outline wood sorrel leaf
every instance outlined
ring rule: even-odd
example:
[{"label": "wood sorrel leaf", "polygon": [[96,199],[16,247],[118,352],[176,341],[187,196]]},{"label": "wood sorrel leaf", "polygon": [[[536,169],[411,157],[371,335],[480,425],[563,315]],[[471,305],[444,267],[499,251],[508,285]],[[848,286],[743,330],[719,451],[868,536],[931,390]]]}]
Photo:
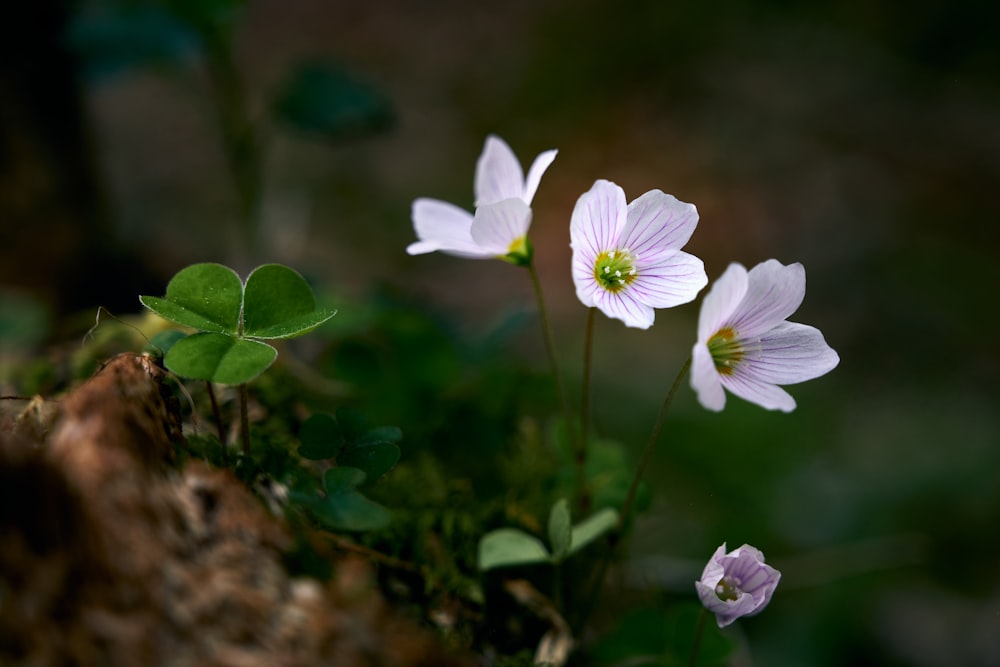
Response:
[{"label": "wood sorrel leaf", "polygon": [[364,446],[379,443],[393,443],[402,440],[402,432],[398,427],[390,426],[381,426],[369,429],[358,437],[356,443],[357,446]]},{"label": "wood sorrel leaf", "polygon": [[327,470],[324,476],[324,483],[326,491],[326,498],[313,500],[308,506],[313,515],[326,527],[333,530],[344,530],[357,531],[374,530],[385,526],[391,518],[388,510],[357,492],[356,487],[365,480],[365,472],[354,468],[338,466]]},{"label": "wood sorrel leaf", "polygon": [[570,546],[567,555],[571,555],[610,530],[614,528],[618,520],[618,511],[609,507],[599,511],[590,517],[573,526]]},{"label": "wood sorrel leaf", "polygon": [[370,444],[344,448],[337,457],[338,465],[350,466],[364,471],[367,476],[367,481],[374,482],[391,469],[398,461],[400,457],[400,448],[394,444],[386,442],[375,442]]},{"label": "wood sorrel leaf", "polygon": [[362,438],[370,429],[370,422],[363,414],[351,408],[344,407],[337,410],[336,417],[338,425],[346,443],[356,443],[360,442]]},{"label": "wood sorrel leaf", "polygon": [[276,358],[277,351],[265,343],[237,338],[221,333],[203,332],[194,334],[175,343],[164,358],[164,364],[171,371],[182,377],[232,385],[247,383],[268,368]]},{"label": "wood sorrel leaf", "polygon": [[362,531],[376,530],[385,526],[390,522],[391,517],[387,509],[356,491],[328,496],[325,500],[312,504],[311,509],[316,519],[327,528],[331,530]]},{"label": "wood sorrel leaf", "polygon": [[550,512],[548,528],[549,532],[549,539],[552,551],[552,558],[553,562],[559,562],[569,554],[572,544],[571,516],[568,501],[564,498],[560,498],[553,506]]},{"label": "wood sorrel leaf", "polygon": [[228,267],[213,263],[202,263],[187,267],[176,274],[168,284],[165,297],[139,296],[142,304],[165,319],[181,325],[205,331],[237,335],[239,331],[240,312],[243,305],[243,285],[238,275]]},{"label": "wood sorrel leaf", "polygon": [[144,350],[152,353],[161,358],[168,352],[175,343],[188,336],[183,331],[176,329],[168,329],[155,334]]},{"label": "wood sorrel leaf", "polygon": [[332,416],[324,413],[317,413],[312,415],[303,423],[299,433],[300,445],[298,452],[302,457],[312,460],[321,460],[334,457],[339,451],[343,445],[343,438],[336,421]]},{"label": "wood sorrel leaf", "polygon": [[251,338],[274,339],[290,338],[307,333],[332,317],[336,313],[325,310],[317,310],[312,289],[302,276],[290,268],[277,264],[266,264],[255,269],[247,279],[244,291],[243,312],[244,323],[243,334]]},{"label": "wood sorrel leaf", "polygon": [[365,481],[365,474],[362,470],[350,467],[342,466],[337,466],[327,470],[324,476],[324,487],[328,495],[335,495],[350,492]]},{"label": "wood sorrel leaf", "polygon": [[479,545],[478,562],[479,569],[484,571],[492,568],[526,564],[550,562],[551,557],[548,551],[540,540],[520,530],[512,528],[502,528],[490,532],[481,538]]}]

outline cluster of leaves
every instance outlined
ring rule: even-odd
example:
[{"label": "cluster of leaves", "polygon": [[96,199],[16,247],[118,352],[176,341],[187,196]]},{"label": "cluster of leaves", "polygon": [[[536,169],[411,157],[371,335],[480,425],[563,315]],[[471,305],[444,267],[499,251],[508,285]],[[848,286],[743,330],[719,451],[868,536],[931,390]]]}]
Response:
[{"label": "cluster of leaves", "polygon": [[301,490],[293,492],[292,498],[323,526],[330,530],[362,531],[383,528],[389,523],[390,515],[384,507],[361,494],[357,487],[377,481],[395,465],[400,457],[400,449],[397,444],[403,436],[399,428],[390,426],[372,427],[361,414],[349,409],[340,409],[335,417],[324,413],[315,413],[303,424],[300,433],[299,455],[306,460],[333,462],[323,473],[323,494]]},{"label": "cluster of leaves", "polygon": [[501,567],[541,563],[558,564],[613,528],[618,520],[618,512],[611,508],[604,508],[576,525],[572,524],[568,500],[561,498],[552,506],[548,523],[549,550],[539,539],[524,531],[516,528],[500,528],[485,535],[479,543],[479,569],[484,570]]},{"label": "cluster of leaves", "polygon": [[[317,309],[312,289],[298,273],[279,264],[265,264],[251,272],[244,284],[233,270],[219,264],[205,263],[183,268],[170,280],[164,297],[140,296],[143,305],[166,320],[198,330],[191,335],[169,330],[153,341],[166,351],[163,365],[181,377],[228,385],[244,385],[264,372],[277,358],[277,349],[262,341],[296,337],[315,329],[335,315],[332,311]],[[397,427],[371,427],[362,415],[344,408],[335,417],[321,412],[313,415],[301,426],[299,454],[303,459],[327,463],[320,490],[298,484],[290,498],[319,523],[330,530],[364,531],[384,527],[389,521],[388,510],[359,493],[358,487],[375,482],[394,466],[401,455],[397,444],[403,435]]]},{"label": "cluster of leaves", "polygon": [[189,337],[172,334],[160,340],[166,352],[164,362],[168,369],[185,378],[235,385],[249,382],[269,367],[277,357],[277,350],[261,340],[288,339],[308,333],[332,317],[336,313],[317,308],[311,287],[297,272],[278,264],[267,264],[254,269],[244,284],[235,272],[220,264],[204,263],[190,266],[178,272],[168,284],[165,297],[141,296],[141,303],[166,320],[199,331]]},{"label": "cluster of leaves", "polygon": [[365,416],[350,408],[338,409],[336,416],[321,412],[314,413],[302,423],[296,434],[290,413],[300,405],[298,398],[274,390],[274,385],[287,385],[293,381],[284,372],[267,375],[260,384],[268,398],[263,419],[255,425],[252,455],[232,460],[223,453],[225,447],[214,434],[196,432],[187,435],[184,455],[206,460],[217,466],[232,466],[236,475],[258,491],[276,484],[287,490],[287,506],[296,516],[296,521],[307,516],[312,524],[331,532],[359,532],[384,530],[394,517],[388,508],[363,494],[395,466],[400,457],[401,429],[389,426],[372,427]]}]

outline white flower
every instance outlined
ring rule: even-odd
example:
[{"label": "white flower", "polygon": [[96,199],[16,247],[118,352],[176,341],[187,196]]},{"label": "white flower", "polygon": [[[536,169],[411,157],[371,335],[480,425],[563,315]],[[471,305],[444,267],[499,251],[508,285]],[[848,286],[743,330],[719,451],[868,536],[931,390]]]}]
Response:
[{"label": "white flower", "polygon": [[598,180],[577,202],[571,218],[572,274],[578,297],[585,306],[598,308],[609,317],[620,319],[630,327],[647,328],[654,323],[654,309],[671,307],[691,301],[708,282],[701,259],[680,250],[687,242],[697,226],[698,216],[696,208],[658,190],[649,191],[627,205],[624,190],[608,180]]},{"label": "white flower", "polygon": [[805,269],[797,263],[786,266],[773,259],[757,265],[748,272],[742,265],[733,262],[714,284],[702,302],[698,328],[698,338],[692,352],[691,384],[703,406],[714,411],[722,410],[726,402],[724,388],[746,400],[766,408],[791,412],[796,406],[794,399],[777,385],[793,384],[818,377],[832,370],[839,362],[839,355],[827,344],[819,329],[785,320],[801,305],[805,292]]},{"label": "white flower", "polygon": [[407,252],[412,255],[437,251],[469,258],[504,258],[521,264],[530,259],[530,246],[526,238],[532,215],[530,206],[543,174],[556,156],[557,150],[545,151],[537,156],[525,177],[520,164],[508,144],[498,137],[489,135],[477,163],[474,181],[476,215],[454,205],[437,199],[419,198],[413,202],[412,217],[418,241],[408,246]]},{"label": "white flower", "polygon": [[738,618],[759,613],[768,604],[781,577],[780,572],[765,563],[763,553],[750,545],[744,545],[727,554],[725,542],[715,552],[704,569],[701,579],[695,583],[696,590],[702,603],[708,611],[716,614],[717,623],[720,628],[727,626]]}]

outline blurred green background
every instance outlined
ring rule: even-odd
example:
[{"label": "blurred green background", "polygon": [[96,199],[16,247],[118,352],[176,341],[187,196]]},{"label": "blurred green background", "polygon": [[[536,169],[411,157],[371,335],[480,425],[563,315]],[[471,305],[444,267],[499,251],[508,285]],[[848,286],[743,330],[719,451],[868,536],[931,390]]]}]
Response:
[{"label": "blurred green background", "polygon": [[[591,0],[492,3],[323,0],[76,3],[43,0],[6,7],[0,51],[0,364],[39,353],[74,329],[64,323],[100,304],[122,315],[138,311],[137,294],[159,294],[172,273],[194,261],[222,261],[245,270],[262,261],[280,261],[301,270],[339,305],[356,340],[341,345],[334,365],[359,386],[377,420],[420,435],[427,402],[454,400],[445,380],[459,375],[483,405],[515,399],[522,370],[544,376],[545,362],[527,275],[515,266],[437,256],[408,257],[411,200],[427,195],[471,207],[473,167],[487,133],[504,136],[525,165],[542,149],[560,149],[535,198],[532,236],[570,388],[578,392],[584,316],[569,276],[568,222],[574,202],[599,177],[618,182],[631,199],[654,187],[696,204],[702,220],[687,250],[703,258],[712,280],[733,260],[749,266],[768,258],[805,264],[809,283],[805,303],[793,319],[820,327],[843,361],[831,375],[791,389],[800,406],[792,415],[771,414],[731,398],[723,414],[709,414],[685,391],[676,402],[648,479],[653,493],[624,575],[649,602],[693,595],[692,580],[718,544],[756,544],[785,575],[769,610],[736,630],[758,665],[1000,665],[1000,419],[997,414],[1000,347],[985,334],[1000,328],[996,305],[1000,284],[1000,46],[995,35],[1000,6],[991,3],[602,2]],[[664,394],[693,341],[697,304],[657,313],[656,326],[644,333],[598,317],[594,380],[595,429],[639,449]],[[418,388],[390,355],[421,357],[429,348],[394,312],[427,312],[465,355],[427,354],[421,373],[438,378]],[[220,124],[251,120],[258,132],[224,142]],[[496,431],[486,439],[512,437],[517,417],[497,407]],[[249,204],[232,177],[248,166],[258,196]],[[239,220],[249,205],[259,220],[250,231]]]}]

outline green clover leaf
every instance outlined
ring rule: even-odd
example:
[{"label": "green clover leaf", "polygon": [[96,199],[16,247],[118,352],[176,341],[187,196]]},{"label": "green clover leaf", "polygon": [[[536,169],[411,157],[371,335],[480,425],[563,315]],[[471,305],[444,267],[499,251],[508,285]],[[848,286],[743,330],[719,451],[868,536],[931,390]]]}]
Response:
[{"label": "green clover leaf", "polygon": [[175,342],[164,357],[164,363],[169,370],[183,377],[225,384],[245,384],[265,371],[278,356],[274,347],[255,339],[286,339],[307,333],[334,316],[334,311],[317,309],[312,289],[301,275],[289,268],[278,264],[265,264],[254,270],[244,284],[232,269],[216,263],[201,263],[184,268],[170,280],[164,297],[140,296],[140,301],[145,307],[171,322],[195,329],[199,332]]},{"label": "green clover leaf", "polygon": [[313,414],[303,425],[300,434],[300,455],[311,460],[321,460],[336,457],[338,466],[346,466],[363,470],[368,482],[374,482],[391,469],[399,460],[401,453],[396,443],[403,437],[399,428],[390,426],[372,427],[363,415],[348,408],[340,408],[335,418],[324,414]]},{"label": "green clover leaf", "polygon": [[357,491],[356,487],[365,481],[365,473],[361,470],[349,467],[339,466],[327,470],[324,476],[325,497],[311,499],[305,506],[316,520],[329,530],[363,531],[379,529],[388,524],[390,517],[388,510],[381,505],[372,501]]},{"label": "green clover leaf", "polygon": [[177,273],[168,284],[165,298],[140,296],[140,302],[155,313],[172,322],[202,331],[223,333],[234,335],[239,334],[239,321],[243,295],[243,286],[238,276],[233,270],[219,264],[205,263],[190,266]]}]

